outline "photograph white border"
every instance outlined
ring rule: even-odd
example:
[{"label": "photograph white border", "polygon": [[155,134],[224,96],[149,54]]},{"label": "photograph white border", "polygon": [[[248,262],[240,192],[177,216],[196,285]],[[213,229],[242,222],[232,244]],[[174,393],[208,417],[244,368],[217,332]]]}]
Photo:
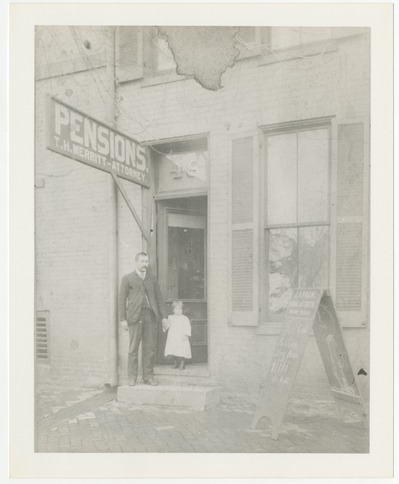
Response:
[{"label": "photograph white border", "polygon": [[[391,477],[393,470],[393,186],[393,9],[390,4],[115,4],[14,4],[10,6],[9,123],[9,175],[10,231],[9,262],[10,323],[9,330],[10,372],[9,382],[10,432],[10,477],[100,477],[104,478],[135,477]],[[371,386],[370,454],[271,454],[236,454],[183,454],[142,454],[51,454],[34,452],[34,384],[33,380],[34,258],[34,26],[40,25],[260,25],[260,18],[263,25],[296,26],[369,26],[371,30],[371,256],[370,298]]]}]

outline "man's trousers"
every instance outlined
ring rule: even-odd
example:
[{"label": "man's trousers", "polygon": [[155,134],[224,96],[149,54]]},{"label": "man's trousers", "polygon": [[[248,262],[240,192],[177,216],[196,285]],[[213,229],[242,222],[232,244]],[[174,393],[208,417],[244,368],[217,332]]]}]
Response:
[{"label": "man's trousers", "polygon": [[153,369],[155,362],[156,328],[154,312],[150,309],[142,309],[137,323],[129,325],[129,342],[128,365],[128,377],[131,378],[137,379],[138,369],[138,354],[140,342],[142,341],[142,362],[143,380],[148,380],[153,378]]}]

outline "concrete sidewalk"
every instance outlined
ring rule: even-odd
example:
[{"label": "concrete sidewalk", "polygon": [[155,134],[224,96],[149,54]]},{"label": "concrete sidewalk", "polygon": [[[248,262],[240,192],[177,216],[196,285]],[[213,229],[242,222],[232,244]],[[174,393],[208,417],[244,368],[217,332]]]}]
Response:
[{"label": "concrete sidewalk", "polygon": [[362,421],[355,417],[343,421],[339,420],[333,399],[318,399],[314,394],[311,398],[296,394],[292,397],[277,441],[271,439],[271,427],[268,419],[263,419],[256,430],[251,430],[251,424],[256,405],[256,395],[247,395],[235,393],[221,393],[221,402],[215,407],[203,411],[184,408],[152,406],[140,406],[116,402],[114,392],[104,392],[102,388],[67,388],[39,385],[36,396],[36,452],[194,452],[207,453],[211,452],[324,453],[368,453],[368,433]]}]

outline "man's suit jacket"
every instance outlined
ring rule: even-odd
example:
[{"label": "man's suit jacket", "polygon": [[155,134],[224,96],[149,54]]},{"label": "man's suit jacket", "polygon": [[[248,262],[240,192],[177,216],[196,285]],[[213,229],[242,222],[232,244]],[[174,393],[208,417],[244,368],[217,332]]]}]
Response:
[{"label": "man's suit jacket", "polygon": [[135,272],[130,273],[122,278],[119,296],[119,315],[120,321],[126,320],[130,324],[135,324],[139,321],[139,317],[146,290],[150,306],[154,312],[157,320],[168,317],[168,313],[156,278],[148,271],[144,280]]}]

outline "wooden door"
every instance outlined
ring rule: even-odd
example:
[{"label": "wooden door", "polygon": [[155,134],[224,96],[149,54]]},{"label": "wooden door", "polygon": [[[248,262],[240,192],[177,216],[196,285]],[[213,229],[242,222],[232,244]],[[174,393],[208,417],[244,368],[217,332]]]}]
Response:
[{"label": "wooden door", "polygon": [[[192,351],[192,358],[191,363],[202,363],[207,361],[207,311],[206,262],[207,258],[206,249],[207,232],[206,227],[206,213],[202,213],[165,207],[163,213],[163,228],[158,233],[159,237],[158,244],[160,250],[158,256],[160,281],[166,301],[172,314],[171,303],[175,300],[181,300],[184,306],[183,313],[190,319],[192,331],[191,343]],[[157,363],[166,364],[170,361],[164,357],[166,337],[159,324],[157,330]]]}]

